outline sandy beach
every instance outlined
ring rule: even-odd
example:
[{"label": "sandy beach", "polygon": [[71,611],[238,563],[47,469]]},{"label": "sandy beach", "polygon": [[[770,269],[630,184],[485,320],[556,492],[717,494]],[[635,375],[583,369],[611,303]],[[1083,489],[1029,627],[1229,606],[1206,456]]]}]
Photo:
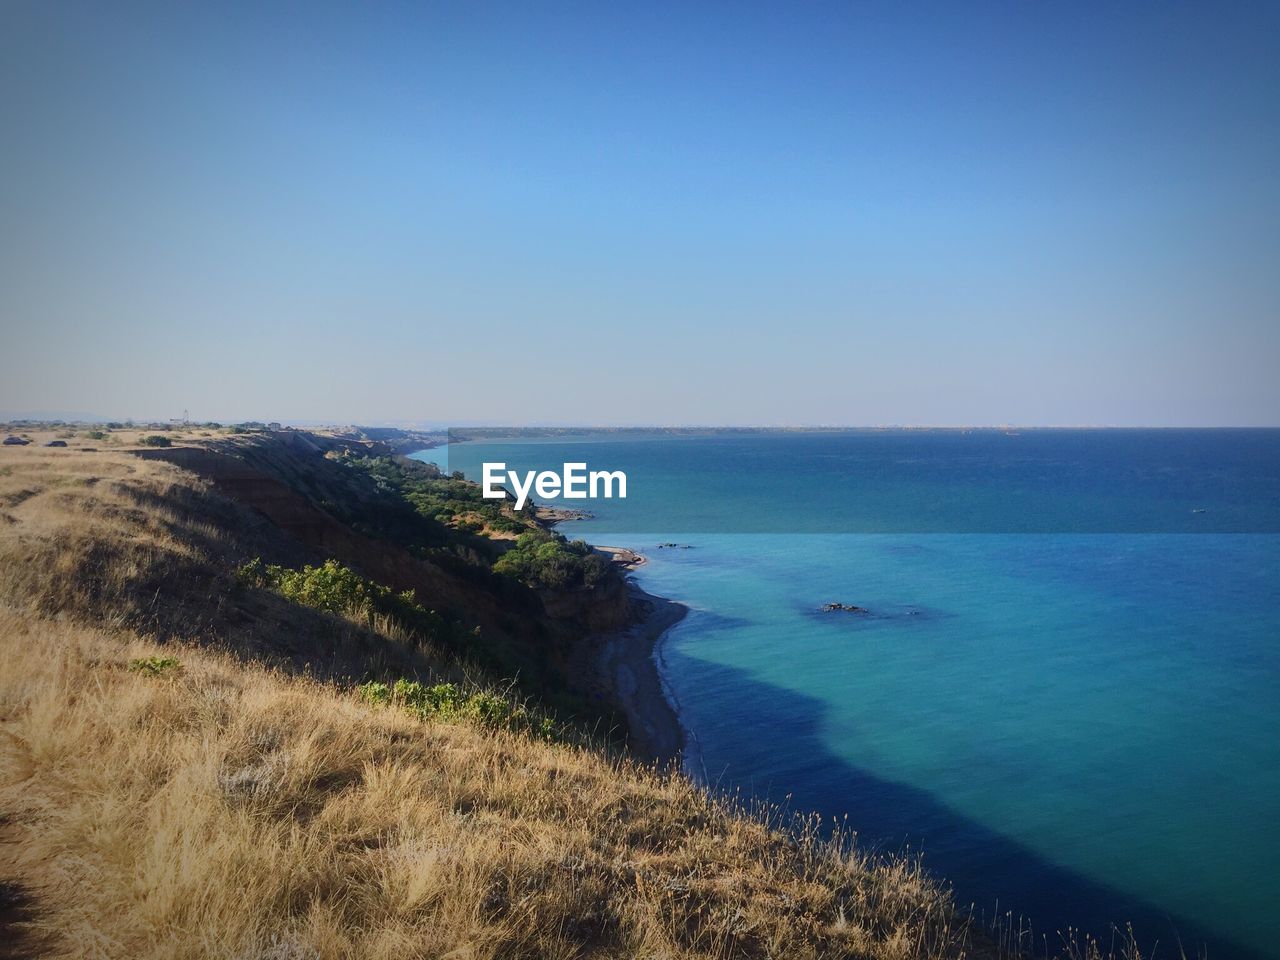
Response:
[{"label": "sandy beach", "polygon": [[[594,670],[604,690],[627,720],[633,750],[640,759],[667,764],[682,756],[686,748],[686,738],[677,715],[665,693],[654,657],[655,646],[665,632],[684,617],[688,608],[679,603],[649,594],[628,577],[628,588],[635,617],[629,626],[600,638],[595,655]],[[624,548],[596,547],[627,570],[645,563],[644,557]]]}]

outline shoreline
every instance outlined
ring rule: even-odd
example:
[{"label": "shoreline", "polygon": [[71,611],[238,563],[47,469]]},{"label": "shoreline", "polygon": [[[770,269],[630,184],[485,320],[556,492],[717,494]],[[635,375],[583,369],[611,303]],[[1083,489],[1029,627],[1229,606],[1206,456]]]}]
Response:
[{"label": "shoreline", "polygon": [[648,561],[645,557],[627,548],[592,545],[623,569],[633,616],[629,624],[611,633],[600,636],[592,650],[592,674],[613,705],[626,719],[631,752],[642,761],[655,762],[662,767],[684,768],[689,750],[689,738],[663,682],[658,662],[658,647],[665,634],[688,614],[689,608],[681,603],[648,593],[628,573]]}]

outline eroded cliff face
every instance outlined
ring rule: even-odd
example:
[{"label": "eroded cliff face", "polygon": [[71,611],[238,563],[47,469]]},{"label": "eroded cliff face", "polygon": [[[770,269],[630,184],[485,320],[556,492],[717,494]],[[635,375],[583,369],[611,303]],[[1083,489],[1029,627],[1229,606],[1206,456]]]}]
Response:
[{"label": "eroded cliff face", "polygon": [[[549,689],[585,692],[588,679],[578,675],[579,652],[596,636],[623,627],[633,615],[622,571],[595,586],[561,590],[531,588],[491,573],[482,557],[470,564],[417,557],[398,544],[357,531],[333,515],[342,506],[372,496],[327,454],[346,452],[386,455],[380,445],[300,431],[286,431],[197,446],[138,450],[138,457],[169,462],[209,480],[218,492],[253,509],[294,540],[317,562],[331,557],[398,591],[413,590],[420,604],[477,631],[477,651],[492,655],[511,674],[545,697]],[[498,555],[509,544],[486,541],[482,546]]]},{"label": "eroded cliff face", "polygon": [[538,595],[548,616],[571,625],[578,625],[586,632],[592,634],[604,633],[620,628],[628,622],[632,614],[629,594],[624,580],[620,577],[597,586],[562,591],[539,590]]}]

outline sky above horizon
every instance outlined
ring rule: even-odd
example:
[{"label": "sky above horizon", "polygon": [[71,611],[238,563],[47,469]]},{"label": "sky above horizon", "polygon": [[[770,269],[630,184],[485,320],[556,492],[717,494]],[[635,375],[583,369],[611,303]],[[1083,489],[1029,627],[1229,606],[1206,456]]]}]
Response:
[{"label": "sky above horizon", "polygon": [[537,4],[105,4],[12,0],[0,9],[0,370],[0,414],[353,422],[798,425],[803,424],[1280,425],[1280,5],[1179,3]]}]

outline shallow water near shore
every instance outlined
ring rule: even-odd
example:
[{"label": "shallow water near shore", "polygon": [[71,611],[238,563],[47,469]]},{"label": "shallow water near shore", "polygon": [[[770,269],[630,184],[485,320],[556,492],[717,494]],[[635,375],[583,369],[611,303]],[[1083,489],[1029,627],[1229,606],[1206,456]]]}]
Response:
[{"label": "shallow water near shore", "polygon": [[[1022,914],[1053,943],[1068,923],[1104,934],[1109,923],[1133,920],[1141,940],[1162,940],[1161,955],[1176,954],[1175,927],[1189,952],[1206,939],[1212,956],[1280,956],[1273,927],[1280,911],[1280,546],[1276,533],[785,533],[658,532],[658,517],[646,516],[630,538],[618,533],[633,514],[596,503],[597,519],[564,527],[566,534],[633,547],[651,561],[634,574],[645,590],[689,604],[692,612],[665,637],[659,658],[683,722],[696,739],[697,773],[713,785],[848,819],[866,843],[924,850],[927,863],[982,915]],[[1252,498],[1269,498],[1267,469],[1238,485],[1211,459],[1203,469],[1218,471],[1195,495],[1214,510],[1213,489],[1247,519]],[[539,465],[586,459],[613,467],[628,464],[627,440],[588,444],[533,443]],[[642,467],[630,482],[660,485],[687,504],[706,492],[682,487],[692,475],[684,449],[667,475]],[[482,459],[510,459],[514,443],[455,446],[453,464],[471,474]],[[1153,516],[1151,490],[1110,476],[1110,496],[1140,500]],[[821,478],[831,460],[790,458],[789,471]],[[1085,495],[1078,484],[1051,488],[1043,494],[1063,503]],[[727,466],[715,495],[733,501],[737,480]],[[1274,500],[1257,503],[1259,529],[1268,531]],[[829,602],[853,603],[867,612],[820,611]],[[662,461],[648,446],[634,462]],[[975,501],[993,503],[992,491],[977,489]],[[1237,463],[1256,466],[1258,459],[1242,451]],[[935,483],[947,485],[945,470],[933,469]],[[952,483],[934,501],[958,496]],[[751,480],[741,502],[755,504]],[[887,509],[909,512],[906,500]]]}]

